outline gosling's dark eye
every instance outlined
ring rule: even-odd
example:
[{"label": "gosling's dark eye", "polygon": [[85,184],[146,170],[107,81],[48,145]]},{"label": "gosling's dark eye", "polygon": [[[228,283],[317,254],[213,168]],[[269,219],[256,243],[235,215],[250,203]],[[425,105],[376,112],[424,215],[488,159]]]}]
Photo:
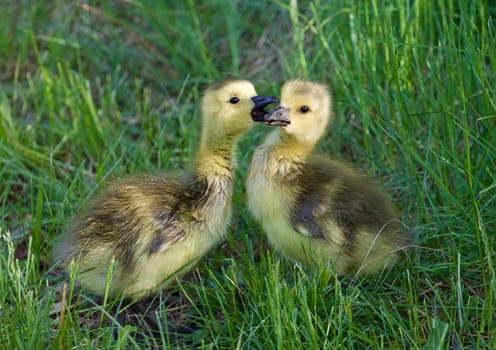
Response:
[{"label": "gosling's dark eye", "polygon": [[238,97],[234,96],[230,98],[229,103],[234,104],[236,104],[240,102],[240,99]]},{"label": "gosling's dark eye", "polygon": [[310,108],[309,107],[304,105],[305,106],[301,106],[300,108],[300,112],[305,113],[309,112],[310,110]]}]

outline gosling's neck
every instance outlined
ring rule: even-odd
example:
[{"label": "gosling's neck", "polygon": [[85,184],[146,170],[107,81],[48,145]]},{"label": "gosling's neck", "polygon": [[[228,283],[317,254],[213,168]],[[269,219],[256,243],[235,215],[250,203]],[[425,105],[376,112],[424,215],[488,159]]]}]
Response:
[{"label": "gosling's neck", "polygon": [[208,179],[206,180],[220,177],[233,177],[236,164],[234,156],[237,137],[232,135],[216,138],[206,138],[201,141],[194,163],[194,170],[196,175]]},{"label": "gosling's neck", "polygon": [[268,135],[263,147],[277,159],[282,159],[300,163],[305,161],[310,154],[312,153],[315,146],[315,143],[298,140],[298,138],[279,129],[277,129]]},{"label": "gosling's neck", "polygon": [[214,235],[218,240],[229,222],[231,215],[231,204],[233,192],[234,172],[235,167],[234,156],[234,150],[236,138],[226,137],[219,139],[202,139],[195,158],[193,168],[193,180],[192,185],[196,194],[194,217],[200,218],[206,223],[207,231]]}]

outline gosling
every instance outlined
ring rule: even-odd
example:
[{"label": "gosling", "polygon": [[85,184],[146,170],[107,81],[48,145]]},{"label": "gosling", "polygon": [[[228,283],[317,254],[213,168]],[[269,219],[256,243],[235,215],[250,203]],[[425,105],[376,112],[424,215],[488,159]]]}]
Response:
[{"label": "gosling", "polygon": [[[263,107],[278,100],[272,97],[258,96],[251,82],[240,80],[231,80],[216,83],[207,88],[202,99],[202,129],[200,143],[191,171],[181,174],[147,175],[131,176],[111,184],[98,196],[90,202],[89,206],[72,222],[55,251],[55,259],[67,269],[71,261],[77,262],[81,286],[98,295],[108,294],[112,297],[122,294],[125,298],[133,300],[141,299],[162,288],[192,268],[198,260],[223,239],[231,218],[231,205],[235,165],[234,153],[237,139],[253,125],[251,113],[264,115]],[[111,281],[107,282],[110,269],[112,273]]]},{"label": "gosling", "polygon": [[263,117],[253,116],[255,121],[262,121],[269,125],[278,126],[277,130],[270,133],[263,144],[255,150],[246,180],[247,202],[249,211],[262,225],[270,243],[285,256],[309,266],[320,264],[329,265],[338,275],[353,274],[370,274],[392,265],[410,242],[410,237],[399,220],[397,211],[387,197],[373,181],[348,166],[313,153],[314,147],[324,133],[332,117],[330,94],[325,86],[308,81],[294,80],[286,83],[282,88],[280,105]]}]

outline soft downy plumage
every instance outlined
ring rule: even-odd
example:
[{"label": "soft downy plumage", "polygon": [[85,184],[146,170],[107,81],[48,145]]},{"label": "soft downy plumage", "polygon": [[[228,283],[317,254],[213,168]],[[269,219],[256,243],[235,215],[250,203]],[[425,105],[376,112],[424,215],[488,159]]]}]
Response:
[{"label": "soft downy plumage", "polygon": [[373,273],[393,264],[410,242],[410,235],[399,220],[399,215],[391,202],[375,182],[343,163],[315,154],[314,147],[324,134],[327,126],[332,119],[332,101],[328,90],[324,85],[302,80],[286,82],[282,88],[280,105],[273,111],[262,118],[265,123],[277,127],[254,152],[246,182],[248,207],[253,216],[261,222],[270,243],[278,250],[291,259],[312,266],[323,263],[328,265],[340,275],[351,273]]},{"label": "soft downy plumage", "polygon": [[[234,149],[238,138],[254,124],[250,117],[251,113],[263,113],[263,107],[276,99],[270,97],[258,96],[251,82],[240,80],[227,80],[212,85],[206,90],[202,100],[202,132],[199,147],[191,171],[175,175],[170,174],[129,176],[110,184],[84,208],[69,226],[55,252],[58,263],[68,268],[72,260],[77,264],[81,285],[99,295],[104,295],[108,286],[111,297],[122,293],[126,298],[139,299],[152,293],[191,269],[200,258],[223,239],[231,219],[231,204],[235,168]],[[111,281],[107,287],[107,277],[109,269],[113,269]]]}]

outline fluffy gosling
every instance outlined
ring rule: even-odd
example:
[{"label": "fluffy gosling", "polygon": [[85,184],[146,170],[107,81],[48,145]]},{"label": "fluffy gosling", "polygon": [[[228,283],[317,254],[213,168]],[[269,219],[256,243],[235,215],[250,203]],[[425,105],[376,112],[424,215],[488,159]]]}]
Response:
[{"label": "fluffy gosling", "polygon": [[263,107],[278,100],[271,97],[258,96],[251,82],[240,80],[231,80],[213,84],[206,90],[202,99],[202,128],[200,144],[194,162],[192,171],[181,174],[149,175],[131,176],[111,184],[92,200],[79,216],[74,219],[55,251],[56,260],[67,268],[72,260],[78,263],[79,278],[82,286],[99,295],[105,295],[109,269],[114,269],[108,291],[111,297],[122,293],[127,299],[140,299],[164,287],[167,283],[191,269],[199,259],[223,239],[231,217],[231,204],[235,166],[234,149],[238,138],[253,125],[250,114],[264,115]]},{"label": "fluffy gosling", "polygon": [[339,275],[350,274],[369,274],[392,265],[410,241],[410,237],[398,219],[398,213],[388,198],[373,181],[343,163],[314,154],[313,148],[323,135],[332,116],[332,104],[330,94],[325,86],[308,81],[294,80],[286,83],[282,88],[280,106],[262,118],[254,115],[254,120],[279,127],[268,136],[263,144],[255,150],[246,181],[248,207],[253,216],[261,222],[271,244],[289,258],[307,265],[328,264]]}]

